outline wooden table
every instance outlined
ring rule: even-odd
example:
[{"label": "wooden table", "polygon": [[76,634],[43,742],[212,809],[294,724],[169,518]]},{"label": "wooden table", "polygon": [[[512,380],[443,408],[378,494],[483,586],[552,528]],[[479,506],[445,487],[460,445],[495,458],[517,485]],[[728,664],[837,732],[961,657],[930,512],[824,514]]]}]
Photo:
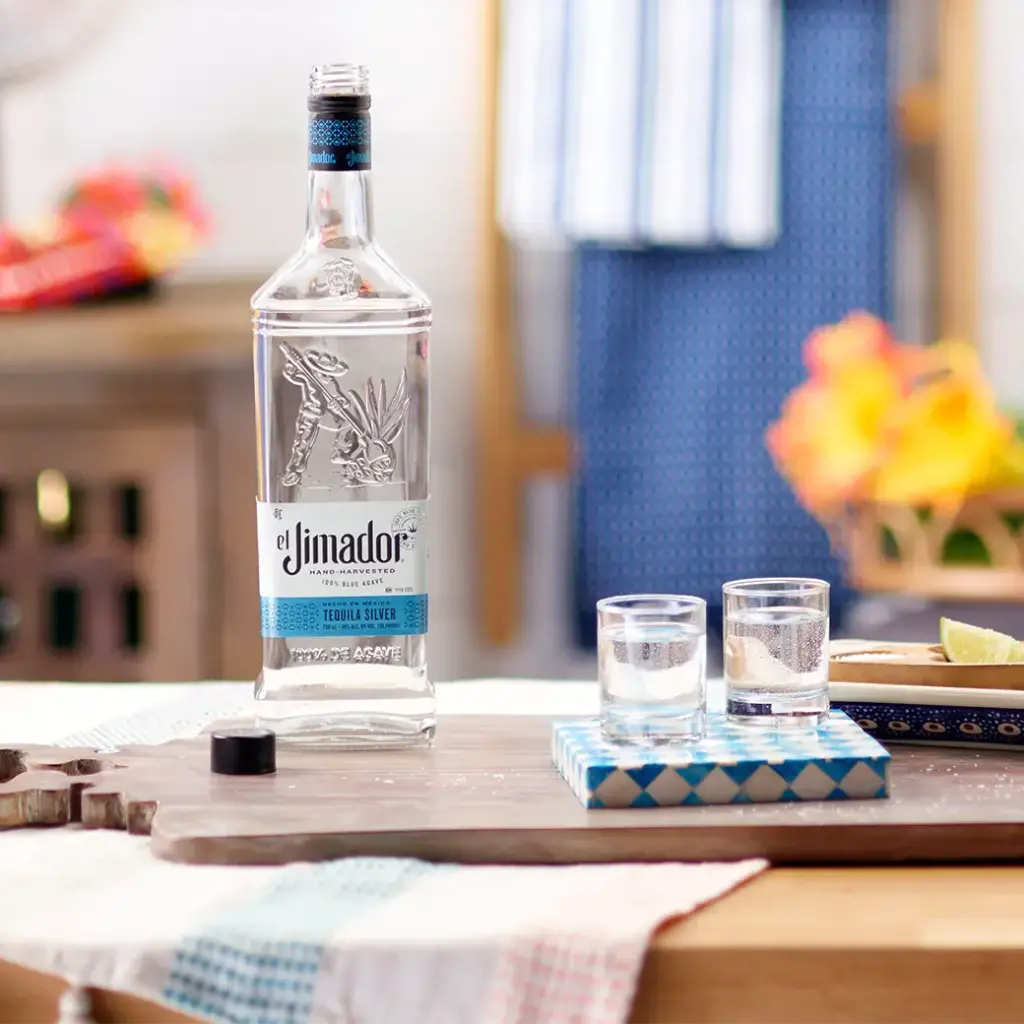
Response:
[{"label": "wooden table", "polygon": [[[774,869],[686,920],[666,927],[654,940],[641,977],[632,1019],[638,1022],[775,1022],[791,1024],[830,1022],[1024,1022],[1024,867],[908,868]],[[53,732],[44,736],[44,722],[28,713],[38,705],[28,688],[0,687],[0,742],[8,741],[16,727],[26,740],[46,741],[72,728],[71,720],[88,724],[102,720],[102,702],[124,711],[155,700],[149,693],[162,688],[47,687]],[[0,961],[0,1022],[23,1024],[56,1020],[56,1002],[65,985],[61,980]],[[186,1021],[187,1017],[121,993],[95,992],[93,1010],[94,1020],[157,1024]]]},{"label": "wooden table", "polygon": [[251,332],[249,322],[249,299],[261,282],[254,277],[192,282],[166,287],[155,299],[72,306],[28,313],[0,314],[0,328],[4,342],[0,355],[0,367],[7,374],[58,366],[61,372],[158,370],[250,367],[251,358]]}]

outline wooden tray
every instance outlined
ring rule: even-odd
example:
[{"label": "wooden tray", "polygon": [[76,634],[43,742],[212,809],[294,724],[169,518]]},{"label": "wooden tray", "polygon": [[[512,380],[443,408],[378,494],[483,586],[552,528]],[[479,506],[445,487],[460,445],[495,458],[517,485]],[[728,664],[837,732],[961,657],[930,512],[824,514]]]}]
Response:
[{"label": "wooden tray", "polygon": [[761,855],[781,863],[891,862],[1014,859],[1024,856],[1024,778],[1012,756],[996,752],[904,748],[893,751],[892,796],[889,800],[585,811],[551,764],[551,721],[542,717],[455,717],[441,720],[435,750],[386,753],[280,752],[276,776],[237,778],[210,775],[205,738],[131,749],[109,756],[49,747],[0,754],[0,827],[81,821],[84,826],[118,828],[151,834],[153,851],[165,859],[198,863],[272,864],[355,855],[397,855],[456,862],[545,863],[727,859]]},{"label": "wooden tray", "polygon": [[1024,663],[1006,664],[956,664],[946,661],[939,646],[922,643],[903,643],[856,641],[843,641],[832,644],[829,671],[830,682],[843,682],[990,689],[1024,690]]}]

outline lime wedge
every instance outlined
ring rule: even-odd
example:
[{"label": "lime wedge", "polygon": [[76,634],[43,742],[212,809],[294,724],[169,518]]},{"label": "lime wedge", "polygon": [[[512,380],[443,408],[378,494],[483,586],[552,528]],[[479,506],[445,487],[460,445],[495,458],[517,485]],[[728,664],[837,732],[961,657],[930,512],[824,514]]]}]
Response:
[{"label": "lime wedge", "polygon": [[976,664],[1002,664],[1024,661],[1024,645],[1009,635],[945,618],[940,618],[940,638],[944,654],[949,662]]}]

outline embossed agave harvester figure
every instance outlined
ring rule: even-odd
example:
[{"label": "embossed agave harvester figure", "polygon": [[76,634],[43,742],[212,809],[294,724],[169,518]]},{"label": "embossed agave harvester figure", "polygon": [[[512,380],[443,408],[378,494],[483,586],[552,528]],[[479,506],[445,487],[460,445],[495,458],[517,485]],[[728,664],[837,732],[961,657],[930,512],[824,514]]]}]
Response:
[{"label": "embossed agave harvester figure", "polygon": [[281,478],[282,486],[294,487],[300,484],[325,416],[325,403],[331,398],[324,382],[331,380],[335,381],[348,372],[348,365],[332,354],[312,349],[302,354],[282,341],[279,346],[285,358],[285,364],[282,374],[287,381],[300,387],[302,395],[294,429],[294,435],[288,461]]},{"label": "embossed agave harvester figure", "polygon": [[[367,380],[362,397],[354,390],[342,391],[339,380],[348,370],[347,364],[328,353],[312,350],[302,353],[282,341],[279,346],[285,357],[284,378],[303,389],[290,457],[282,477],[282,485],[291,487],[299,485],[321,428],[336,433],[331,462],[341,467],[342,480],[349,486],[379,485],[392,482],[398,461],[394,443],[401,434],[409,404],[406,385],[406,373],[403,369],[396,392],[388,404],[385,381],[381,380],[378,388],[372,377]],[[333,423],[323,422],[329,415]]]}]

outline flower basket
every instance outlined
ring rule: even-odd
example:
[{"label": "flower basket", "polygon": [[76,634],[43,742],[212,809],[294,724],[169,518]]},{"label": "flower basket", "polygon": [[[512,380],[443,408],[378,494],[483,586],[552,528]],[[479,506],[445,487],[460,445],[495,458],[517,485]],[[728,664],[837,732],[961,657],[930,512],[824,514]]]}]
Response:
[{"label": "flower basket", "polygon": [[954,510],[865,502],[852,505],[844,521],[836,526],[837,542],[847,558],[850,581],[861,592],[908,594],[924,598],[981,601],[1024,601],[1024,487],[968,497],[962,506]]},{"label": "flower basket", "polygon": [[776,465],[802,504],[831,534],[835,548],[845,557],[851,584],[859,590],[947,599],[1024,601],[1024,419],[1001,408],[975,348],[962,341],[947,338],[927,347],[900,343],[882,321],[865,313],[853,313],[837,324],[820,328],[807,339],[803,355],[809,376],[787,396],[778,420],[769,426],[765,440]]}]

